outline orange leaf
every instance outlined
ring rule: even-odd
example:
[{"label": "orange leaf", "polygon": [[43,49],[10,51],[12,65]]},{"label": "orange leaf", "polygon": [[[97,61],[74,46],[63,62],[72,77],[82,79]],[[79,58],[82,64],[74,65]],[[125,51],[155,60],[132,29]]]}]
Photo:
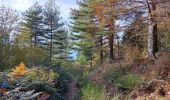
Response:
[{"label": "orange leaf", "polygon": [[0,93],[6,94],[4,93],[8,92],[8,90],[4,88],[0,88]]}]

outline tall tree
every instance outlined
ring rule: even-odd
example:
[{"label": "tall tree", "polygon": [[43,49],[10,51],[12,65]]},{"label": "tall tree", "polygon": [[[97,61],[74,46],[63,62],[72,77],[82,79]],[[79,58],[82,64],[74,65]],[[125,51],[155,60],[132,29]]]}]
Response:
[{"label": "tall tree", "polygon": [[133,18],[133,20],[129,26],[125,29],[124,34],[122,39],[122,43],[126,45],[139,48],[141,52],[145,47],[146,49],[146,45],[144,44],[147,44],[145,38],[146,38],[146,34],[144,33],[147,33],[147,23],[142,20],[143,18],[142,16],[144,12],[140,11],[139,11],[135,13],[134,12],[135,16],[131,18]]},{"label": "tall tree", "polygon": [[51,62],[53,58],[56,59],[64,59],[67,54],[64,55],[64,51],[66,53],[65,51],[67,51],[66,49],[68,48],[67,43],[68,45],[68,37],[67,32],[64,28],[64,23],[61,22],[61,20],[59,8],[55,3],[55,0],[48,0],[45,5],[44,10],[43,16],[44,14],[44,21],[43,19],[46,34],[45,36],[49,41],[49,50],[48,48],[49,52],[50,60]]},{"label": "tall tree", "polygon": [[72,14],[71,19],[72,17],[71,27],[73,34],[72,33],[73,40],[77,40],[73,42],[75,43],[74,44],[77,48],[80,57],[77,58],[79,58],[83,57],[90,66],[91,67],[93,66],[93,62],[95,58],[95,55],[98,45],[95,45],[100,43],[98,43],[99,37],[99,35],[97,35],[99,28],[96,24],[96,22],[97,22],[92,10],[91,5],[90,7],[90,2],[92,2],[92,0],[82,0],[78,2],[79,6],[79,9],[72,9],[71,16]]},{"label": "tall tree", "polygon": [[25,29],[29,31],[28,33],[30,33],[31,44],[37,45],[39,44],[41,39],[40,40],[40,36],[43,36],[43,32],[42,27],[43,24],[42,23],[43,16],[42,15],[42,8],[37,1],[33,6],[30,7],[27,11],[23,13],[23,21],[21,23],[22,27],[21,25],[21,31],[25,30]]},{"label": "tall tree", "polygon": [[156,5],[157,1],[153,0],[145,0],[147,1],[148,9],[149,22],[148,33],[148,57],[153,59],[155,58],[155,54],[158,50],[157,39],[157,20],[156,16],[157,17],[156,11],[157,3]]},{"label": "tall tree", "polygon": [[42,12],[42,8],[37,1],[33,6],[30,7],[27,11],[23,13],[23,19],[20,26],[22,27],[20,29],[21,33],[25,33],[29,34],[30,38],[30,45],[33,50],[32,51],[32,55],[34,60],[34,64],[37,64],[36,52],[36,48],[39,48],[42,44],[44,40],[43,37],[43,29],[42,24],[43,26],[42,19],[43,19]]},{"label": "tall tree", "polygon": [[[165,1],[153,0],[124,0],[124,1],[122,0],[121,4],[124,5],[126,5],[124,6],[128,8],[127,9],[123,9],[122,7],[121,12],[123,16],[126,15],[130,15],[128,14],[133,15],[138,10],[146,12],[142,15],[146,17],[143,17],[143,22],[147,22],[148,26],[148,47],[147,45],[148,53],[148,57],[152,59],[156,58],[155,57],[155,53],[158,52],[158,45],[157,41],[158,43],[157,28],[157,5],[160,3],[162,3],[166,1],[166,0]],[[131,18],[133,18],[133,16],[128,16]],[[130,21],[129,23],[131,23]],[[146,16],[147,15],[149,16]]]},{"label": "tall tree", "polygon": [[108,39],[109,55],[110,62],[112,63],[114,58],[113,48],[114,44],[115,27],[116,15],[115,17],[116,3],[118,1],[114,0],[104,0],[106,1],[94,0],[96,1],[92,2],[92,6],[94,6],[93,8],[95,15],[97,18],[98,19],[99,19],[100,24],[104,26],[102,27],[105,29],[102,29],[107,31]]},{"label": "tall tree", "polygon": [[15,10],[14,10],[9,7],[7,7],[2,4],[1,6],[0,4],[0,66],[2,65],[3,67],[9,65],[10,55],[11,54],[10,50],[11,48],[9,47],[13,44],[10,43],[11,38],[10,40],[10,37],[14,32],[15,31],[18,18],[18,16]]}]

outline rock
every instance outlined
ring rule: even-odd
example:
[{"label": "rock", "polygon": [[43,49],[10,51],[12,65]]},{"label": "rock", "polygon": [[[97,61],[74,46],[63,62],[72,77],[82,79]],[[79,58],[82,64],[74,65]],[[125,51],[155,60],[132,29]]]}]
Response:
[{"label": "rock", "polygon": [[0,100],[37,100],[37,98],[41,96],[43,93],[44,92],[41,92],[35,93],[35,90],[32,90],[25,92],[18,91],[22,88],[17,88],[13,90],[8,92],[4,95],[1,97],[0,96]]},{"label": "rock", "polygon": [[[26,86],[22,86],[16,87],[16,88],[12,90],[7,92],[6,94],[1,97],[0,96],[0,100],[37,100],[38,97],[43,98],[43,100],[48,100],[46,99],[50,97],[54,98],[59,95],[56,93],[58,93],[57,89],[54,88],[47,84],[41,83],[37,81],[38,82],[31,83]],[[63,98],[62,100],[64,100]]]},{"label": "rock", "polygon": [[39,92],[34,94],[30,97],[32,100],[33,100],[39,97],[40,97],[41,94],[43,94],[43,92]]},{"label": "rock", "polygon": [[15,87],[9,83],[9,82],[5,80],[6,81],[1,82],[0,84],[0,88],[13,89]]},{"label": "rock", "polygon": [[20,96],[20,100],[25,100],[25,98],[30,98],[30,97],[34,92],[36,90],[31,90],[33,91],[23,92],[24,93]]}]

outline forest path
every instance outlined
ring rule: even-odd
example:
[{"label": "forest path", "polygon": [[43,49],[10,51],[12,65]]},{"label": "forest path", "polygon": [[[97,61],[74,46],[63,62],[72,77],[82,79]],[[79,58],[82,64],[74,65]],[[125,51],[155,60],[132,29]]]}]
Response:
[{"label": "forest path", "polygon": [[[67,100],[74,100],[75,97],[77,93],[78,89],[77,85],[77,81],[72,77],[72,79],[70,81],[67,92],[65,93],[66,99]],[[71,74],[71,76],[72,76],[72,75]]]}]

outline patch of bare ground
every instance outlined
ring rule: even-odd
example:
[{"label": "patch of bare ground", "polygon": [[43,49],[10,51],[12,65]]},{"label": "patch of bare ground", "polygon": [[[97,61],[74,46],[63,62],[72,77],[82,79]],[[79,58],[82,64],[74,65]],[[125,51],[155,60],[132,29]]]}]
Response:
[{"label": "patch of bare ground", "polygon": [[74,100],[75,95],[76,96],[78,88],[77,87],[77,81],[76,80],[72,78],[70,81],[69,86],[68,84],[68,89],[65,95],[66,96],[66,100]]}]

